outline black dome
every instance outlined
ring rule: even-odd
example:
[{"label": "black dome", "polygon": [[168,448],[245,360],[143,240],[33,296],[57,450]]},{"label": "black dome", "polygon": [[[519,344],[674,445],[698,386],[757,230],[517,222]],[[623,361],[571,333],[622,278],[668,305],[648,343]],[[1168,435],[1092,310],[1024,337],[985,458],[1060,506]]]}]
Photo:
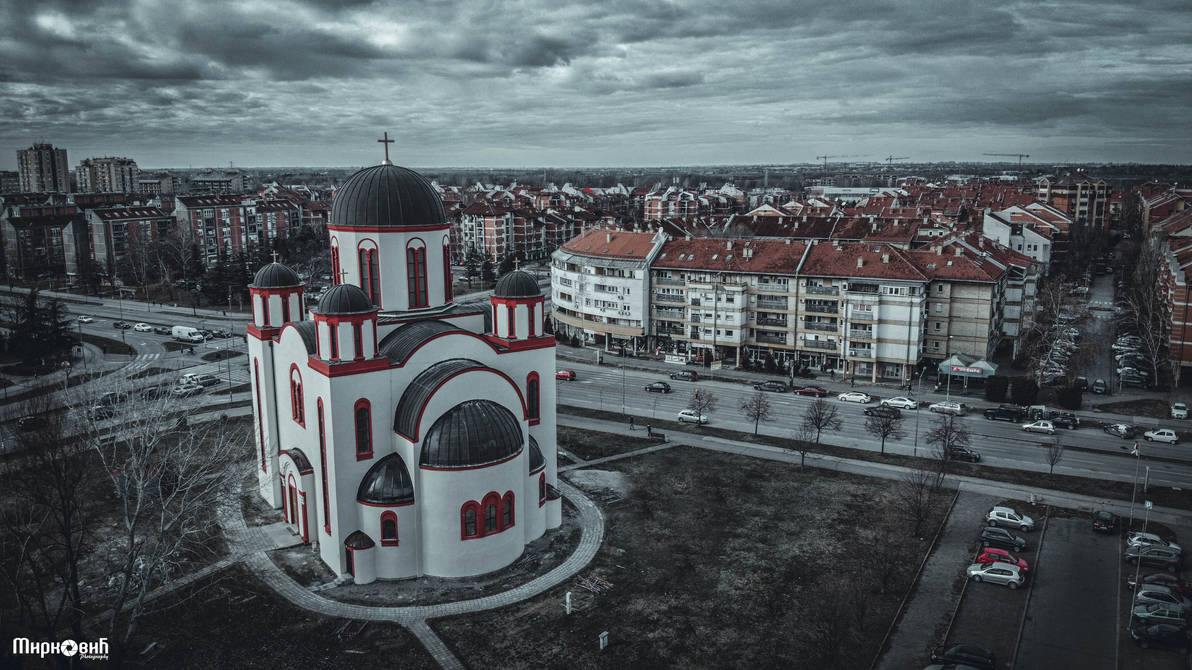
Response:
[{"label": "black dome", "polygon": [[366,534],[358,530],[346,536],[343,546],[357,550],[367,549],[375,547],[373,540]]},{"label": "black dome", "polygon": [[500,461],[519,452],[522,447],[522,433],[518,420],[504,407],[490,400],[469,400],[455,406],[437,420],[428,432],[422,444],[420,465],[441,468],[459,468],[480,466]]},{"label": "black dome", "polygon": [[331,224],[338,227],[389,228],[447,225],[447,219],[441,198],[428,181],[419,174],[409,169],[389,164],[383,164],[360,170],[349,178],[336,194],[332,205]]},{"label": "black dome", "polygon": [[358,502],[382,505],[392,505],[405,504],[414,502],[413,484],[403,459],[395,453],[381,459],[366,473],[359,487],[357,497]]},{"label": "black dome", "polygon": [[533,473],[545,465],[545,460],[536,439],[531,435],[529,438],[529,446],[530,450],[528,468],[529,473]]},{"label": "black dome", "polygon": [[495,285],[494,297],[503,298],[519,298],[540,297],[542,294],[537,282],[531,275],[524,271],[515,270],[500,278]]},{"label": "black dome", "polygon": [[260,289],[297,287],[304,285],[295,272],[283,264],[273,262],[261,268],[255,275],[251,287]]},{"label": "black dome", "polygon": [[339,284],[328,289],[320,299],[315,311],[320,314],[327,315],[341,315],[365,313],[376,311],[375,307],[361,288],[352,284]]}]

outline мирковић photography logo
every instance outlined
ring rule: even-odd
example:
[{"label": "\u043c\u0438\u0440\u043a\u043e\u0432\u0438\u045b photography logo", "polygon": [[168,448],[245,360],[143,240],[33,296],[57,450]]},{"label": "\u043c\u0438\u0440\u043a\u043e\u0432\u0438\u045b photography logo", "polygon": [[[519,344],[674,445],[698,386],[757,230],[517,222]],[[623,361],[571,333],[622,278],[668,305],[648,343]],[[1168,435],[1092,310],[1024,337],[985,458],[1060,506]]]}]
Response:
[{"label": "\u043c\u0438\u0440\u043a\u043e\u0432\u0438\u045b photography logo", "polygon": [[27,638],[13,638],[13,654],[38,655],[43,658],[49,655],[61,655],[67,657],[77,656],[81,659],[88,660],[107,659],[109,652],[108,638],[101,638],[95,642],[79,642],[69,639],[57,642],[34,642]]}]

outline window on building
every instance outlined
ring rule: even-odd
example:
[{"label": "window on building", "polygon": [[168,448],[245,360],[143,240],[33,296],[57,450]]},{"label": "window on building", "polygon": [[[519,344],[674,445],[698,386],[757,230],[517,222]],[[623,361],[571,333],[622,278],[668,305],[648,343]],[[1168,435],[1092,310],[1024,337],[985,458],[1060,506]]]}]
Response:
[{"label": "window on building", "polygon": [[282,318],[282,324],[290,322],[290,311],[289,296],[286,295],[281,296]]},{"label": "window on building", "polygon": [[937,313],[941,313],[942,311],[942,303],[935,303],[934,308],[935,306],[935,312]]},{"label": "window on building", "polygon": [[399,546],[397,515],[391,511],[385,511],[381,517],[381,542],[382,546]]},{"label": "window on building", "polygon": [[364,355],[362,340],[362,325],[356,322],[353,326],[353,333],[354,357],[357,361],[363,359]]},{"label": "window on building", "polygon": [[340,258],[338,246],[334,245],[331,248],[332,274],[332,284],[334,285],[339,283],[341,274]]},{"label": "window on building", "polygon": [[941,330],[942,326],[942,322],[935,322],[934,325],[934,329],[937,331]]},{"label": "window on building", "polygon": [[497,505],[495,501],[485,505],[484,510],[485,519],[484,524],[485,533],[489,533],[496,532],[497,528]]},{"label": "window on building", "polygon": [[324,528],[325,533],[331,534],[331,523],[329,509],[329,495],[326,446],[326,438],[324,416],[324,406],[320,397],[317,401],[317,416],[321,471],[322,501]]},{"label": "window on building", "polygon": [[463,512],[463,535],[465,538],[478,537],[477,526],[477,511],[473,503],[465,505]]},{"label": "window on building", "polygon": [[545,504],[546,500],[546,486],[545,473],[541,473],[539,479],[538,485],[539,495],[539,505],[540,507]]},{"label": "window on building", "polygon": [[254,372],[257,407],[256,417],[258,426],[260,450],[260,464],[263,472],[267,470],[265,439],[263,433],[263,426],[262,417],[264,416],[261,398],[261,382],[259,368],[259,360],[254,357]]},{"label": "window on building", "polygon": [[291,378],[290,383],[292,414],[292,419],[298,423],[304,426],[305,422],[304,411],[304,401],[301,377],[296,365],[291,366]]},{"label": "window on building", "polygon": [[445,242],[443,248],[444,286],[444,290],[445,300],[449,302],[453,299],[453,278],[451,266],[450,251],[449,245]]},{"label": "window on building", "polygon": [[330,355],[330,360],[339,360],[338,335],[339,328],[337,323],[328,321],[329,329]]},{"label": "window on building", "polygon": [[539,382],[539,376],[535,371],[529,374],[527,382],[527,398],[528,418],[532,421],[537,421],[540,417]]},{"label": "window on building", "polygon": [[508,491],[502,499],[501,531],[513,527],[514,523],[514,494]]},{"label": "window on building", "polygon": [[357,401],[354,408],[355,426],[356,452],[357,461],[372,457],[373,451],[371,431],[371,414],[369,402],[365,398]]},{"label": "window on building", "polygon": [[427,294],[426,252],[425,247],[411,247],[407,247],[407,280],[409,305],[411,308],[424,307],[428,305]]}]

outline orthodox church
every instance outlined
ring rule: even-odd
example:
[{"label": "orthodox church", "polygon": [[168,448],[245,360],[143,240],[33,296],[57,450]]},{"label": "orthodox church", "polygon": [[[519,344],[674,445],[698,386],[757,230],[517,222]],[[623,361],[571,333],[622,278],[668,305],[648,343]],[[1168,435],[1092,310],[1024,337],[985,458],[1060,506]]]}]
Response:
[{"label": "orthodox church", "polygon": [[459,304],[453,302],[448,221],[440,196],[422,175],[391,163],[386,161],[353,174],[334,197],[329,231],[334,284],[308,314],[301,281],[290,268],[275,262],[258,270],[251,285],[253,320],[247,327],[254,407],[257,473],[260,493],[338,575],[351,575],[356,583],[421,576],[460,577],[485,573],[508,565],[521,555],[526,544],[561,524],[561,501],[557,487],[554,337],[544,333],[544,298],[533,276],[517,270],[500,278],[489,303]]}]

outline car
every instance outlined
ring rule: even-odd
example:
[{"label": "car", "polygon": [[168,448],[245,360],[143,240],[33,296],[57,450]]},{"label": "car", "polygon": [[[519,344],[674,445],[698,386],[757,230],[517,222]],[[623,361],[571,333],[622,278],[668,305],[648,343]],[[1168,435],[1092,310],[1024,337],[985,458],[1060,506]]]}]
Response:
[{"label": "car", "polygon": [[876,416],[880,417],[901,418],[901,410],[897,408],[886,405],[880,405],[872,407],[866,407],[862,412],[867,416]]},{"label": "car", "polygon": [[899,396],[901,397],[888,398],[881,401],[880,405],[903,409],[918,410],[919,402],[911,398]]},{"label": "car", "polygon": [[130,398],[129,393],[121,391],[110,391],[104,393],[97,399],[97,403],[108,406],[113,406],[125,402]]},{"label": "car", "polygon": [[1182,547],[1176,543],[1165,540],[1156,534],[1146,532],[1134,531],[1127,534],[1127,546],[1150,545],[1164,546],[1172,549],[1176,551],[1182,551]]},{"label": "car", "polygon": [[217,329],[213,331],[213,337],[224,339],[232,337],[232,333],[228,330],[224,329]]},{"label": "car", "polygon": [[852,402],[864,404],[872,401],[872,398],[869,394],[861,392],[851,391],[839,394],[838,396],[838,400],[848,402]]},{"label": "car", "polygon": [[677,419],[679,423],[688,423],[707,424],[708,420],[707,416],[700,413],[695,410],[689,409],[683,409],[678,412]]},{"label": "car", "polygon": [[1000,406],[986,409],[983,414],[987,420],[997,420],[1008,421],[1017,423],[1022,421],[1025,417],[1025,412],[1020,408],[1015,406],[1001,405]]},{"label": "car", "polygon": [[669,376],[672,380],[695,381],[699,381],[698,373],[694,371],[688,371],[673,372]]},{"label": "car", "polygon": [[1136,388],[1152,388],[1153,384],[1148,379],[1140,377],[1124,377],[1121,378],[1121,385]]},{"label": "car", "polygon": [[141,322],[137,323],[133,326],[133,330],[137,332],[152,332],[153,327],[146,323]]},{"label": "car", "polygon": [[968,567],[966,573],[969,579],[976,582],[987,582],[1004,585],[1012,590],[1017,588],[1023,584],[1025,580],[1024,575],[1018,566],[1004,563],[974,563]]},{"label": "car", "polygon": [[1131,637],[1137,645],[1145,649],[1152,648],[1170,649],[1186,654],[1192,646],[1187,628],[1178,624],[1166,623],[1149,624],[1139,623],[1129,627]]},{"label": "car", "polygon": [[1023,531],[1028,531],[1033,529],[1035,525],[1034,521],[1031,517],[1018,513],[1012,508],[1001,506],[995,506],[986,514],[986,521],[989,525],[996,526],[1003,526],[1016,527]]},{"label": "car", "polygon": [[1106,394],[1109,390],[1108,385],[1104,379],[1098,378],[1093,381],[1090,390],[1095,394]]},{"label": "car", "polygon": [[86,415],[89,420],[103,420],[111,418],[116,414],[115,408],[105,405],[97,404],[90,407],[86,410]]},{"label": "car", "polygon": [[1059,413],[1052,415],[1051,419],[1050,419],[1055,426],[1073,430],[1079,427],[1080,423],[1078,417],[1072,413]]},{"label": "car", "polygon": [[931,653],[930,660],[934,663],[953,663],[983,670],[993,670],[997,667],[994,653],[982,647],[972,644],[953,644],[953,645],[935,647]]},{"label": "car", "polygon": [[45,429],[49,425],[44,417],[33,415],[20,417],[17,421],[17,427],[19,432],[31,432]]},{"label": "car", "polygon": [[949,448],[949,456],[950,460],[971,462],[975,463],[980,462],[981,458],[979,452],[967,448],[956,446]]},{"label": "car", "polygon": [[[1172,574],[1165,572],[1158,572],[1141,576],[1138,580],[1144,585],[1155,584],[1166,586],[1176,593],[1187,596],[1192,596],[1192,585],[1178,577]],[[1135,573],[1127,576],[1127,585],[1132,591],[1136,586]]]},{"label": "car", "polygon": [[113,327],[119,329],[128,329],[132,327],[131,324],[124,321],[118,321],[113,321]]},{"label": "car", "polygon": [[994,526],[987,526],[982,529],[980,539],[983,547],[998,547],[1019,552],[1024,551],[1027,547],[1027,543],[1025,539],[1020,536],[1015,535],[1002,528]]},{"label": "car", "polygon": [[668,383],[660,381],[657,381],[652,383],[648,384],[643,387],[643,390],[647,392],[670,393],[672,389]]},{"label": "car", "polygon": [[1187,419],[1188,415],[1188,409],[1186,404],[1181,402],[1172,403],[1170,410],[1171,419]]},{"label": "car", "polygon": [[1157,603],[1180,607],[1186,611],[1192,609],[1192,599],[1175,592],[1167,586],[1152,584],[1145,584],[1136,590],[1134,600],[1135,604],[1148,603]]},{"label": "car", "polygon": [[1126,424],[1115,423],[1113,424],[1108,424],[1103,426],[1103,431],[1109,434],[1125,439],[1131,439],[1135,437],[1136,433],[1134,427]]},{"label": "car", "polygon": [[977,556],[976,563],[994,563],[999,562],[1018,566],[1023,572],[1029,572],[1029,564],[1023,559],[1014,556],[1005,549],[988,547],[983,549],[982,553]]},{"label": "car", "polygon": [[1048,420],[1041,420],[1030,423],[1023,424],[1021,429],[1027,432],[1042,433],[1050,435],[1055,434],[1055,428],[1052,422]]},{"label": "car", "polygon": [[1156,603],[1136,604],[1132,610],[1132,615],[1135,620],[1149,624],[1156,623],[1165,623],[1182,626],[1186,626],[1187,620],[1185,608]]},{"label": "car", "polygon": [[963,416],[967,410],[966,406],[962,403],[951,401],[941,401],[928,406],[929,411],[944,414],[948,414],[958,416]]},{"label": "car", "polygon": [[558,370],[555,376],[557,380],[565,380],[572,381],[576,380],[576,373],[571,370]]},{"label": "car", "polygon": [[780,392],[784,393],[788,391],[788,386],[785,382],[777,380],[765,380],[767,381],[754,382],[753,387],[757,390],[761,391]]},{"label": "car", "polygon": [[1119,521],[1118,516],[1110,512],[1103,510],[1098,510],[1093,512],[1092,517],[1092,528],[1095,532],[1116,533]]},{"label": "car", "polygon": [[160,335],[171,335],[172,331],[170,327],[162,326],[156,326],[152,329],[154,333]]},{"label": "car", "polygon": [[818,386],[805,386],[794,390],[793,393],[802,396],[812,396],[820,398],[826,397],[829,394],[827,390]]},{"label": "car", "polygon": [[201,394],[205,388],[201,385],[196,383],[183,383],[185,384],[180,384],[171,389],[170,394],[175,397],[189,397]]},{"label": "car", "polygon": [[1127,377],[1140,378],[1145,380],[1150,378],[1150,373],[1132,366],[1118,367],[1115,373],[1122,377]]},{"label": "car", "polygon": [[202,374],[194,378],[194,382],[204,387],[217,385],[222,382],[218,377],[208,374]]},{"label": "car", "polygon": [[93,323],[94,319],[91,316],[83,315],[77,318],[77,322],[82,324],[86,324]]},{"label": "car", "polygon": [[1175,445],[1178,441],[1178,436],[1174,430],[1163,428],[1142,433],[1144,437],[1147,441],[1154,441],[1163,442]]},{"label": "car", "polygon": [[1181,569],[1181,553],[1168,547],[1153,545],[1136,545],[1128,546],[1123,554],[1123,560],[1129,563],[1140,563],[1144,565],[1154,565],[1162,567],[1173,573]]}]

